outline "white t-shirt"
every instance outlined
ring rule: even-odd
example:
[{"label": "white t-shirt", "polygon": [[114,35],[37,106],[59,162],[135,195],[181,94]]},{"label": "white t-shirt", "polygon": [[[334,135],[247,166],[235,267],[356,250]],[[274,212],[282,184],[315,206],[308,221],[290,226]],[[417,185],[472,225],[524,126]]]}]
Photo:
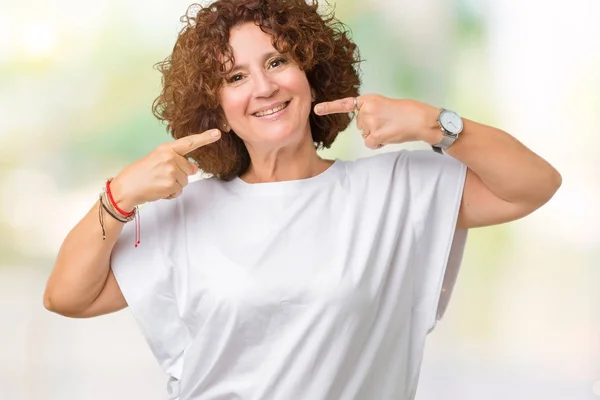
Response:
[{"label": "white t-shirt", "polygon": [[238,178],[230,182],[208,179],[190,183],[177,200],[152,202],[141,209],[141,245],[133,248],[134,224],[127,224],[112,254],[112,268],[130,308],[161,367],[169,376],[168,399],[191,400],[411,400],[415,395],[425,339],[446,306],[462,256],[467,231],[454,232],[467,168],[455,159],[429,151],[401,150],[348,162],[338,160],[322,174],[309,179],[271,183],[249,184]]}]

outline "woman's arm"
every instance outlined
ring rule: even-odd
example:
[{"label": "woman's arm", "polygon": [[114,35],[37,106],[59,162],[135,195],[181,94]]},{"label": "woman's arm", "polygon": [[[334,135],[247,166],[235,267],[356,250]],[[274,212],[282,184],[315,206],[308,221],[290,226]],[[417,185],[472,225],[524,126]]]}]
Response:
[{"label": "woman's arm", "polygon": [[[468,167],[458,223],[458,228],[469,228],[503,223],[523,217],[540,207],[550,199],[561,185],[561,177],[556,169],[509,134],[498,129],[468,120],[463,118],[464,126],[463,131],[453,145],[448,148],[447,153],[460,161]],[[376,149],[388,144],[421,140],[433,145],[440,141],[442,134],[437,119],[441,110],[433,106],[415,100],[393,99],[378,95],[361,95],[355,99],[348,98],[317,104],[314,111],[319,115],[355,112],[358,127],[368,148]]]},{"label": "woman's arm", "polygon": [[[464,128],[458,139],[446,150],[447,154],[459,160],[468,167],[458,223],[458,228],[470,228],[498,224],[518,219],[531,213],[547,202],[555,193],[561,185],[562,179],[558,171],[541,157],[529,149],[512,136],[502,130],[463,118]],[[432,124],[423,130],[423,139],[432,145],[440,141],[442,134],[436,120],[440,110],[431,106],[428,119]]]},{"label": "woman's arm", "polygon": [[[110,268],[110,255],[125,224],[103,212],[103,222],[106,238],[102,239],[102,229],[99,219],[99,202],[96,203],[84,218],[74,227],[62,244],[53,270],[48,281],[44,296],[44,306],[49,310],[69,317],[89,317],[117,311],[127,306],[125,299]],[[185,158],[185,154],[198,148],[219,140],[221,133],[215,129],[198,134],[194,134],[160,146],[146,156],[130,165],[111,181],[111,190],[115,201],[120,208],[127,212],[140,204],[166,198],[172,199],[178,197],[188,182],[188,176],[196,173],[198,169],[196,165]]]},{"label": "woman's arm", "polygon": [[110,255],[124,224],[104,213],[105,218],[103,220],[106,240],[102,240],[102,233],[98,213],[99,202],[96,202],[92,208],[78,224],[72,229],[65,239],[59,251],[54,268],[49,278],[44,295],[44,305],[46,309],[68,317],[89,317],[117,311],[127,306],[126,302],[110,270]]}]

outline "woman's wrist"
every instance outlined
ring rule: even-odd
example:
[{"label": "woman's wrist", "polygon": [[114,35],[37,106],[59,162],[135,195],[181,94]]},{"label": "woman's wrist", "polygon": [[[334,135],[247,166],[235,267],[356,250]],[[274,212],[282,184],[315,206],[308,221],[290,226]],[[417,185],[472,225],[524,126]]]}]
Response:
[{"label": "woman's wrist", "polygon": [[125,186],[120,186],[118,179],[107,179],[105,186],[105,190],[99,195],[99,211],[98,215],[99,221],[102,231],[102,239],[106,241],[106,233],[104,225],[103,210],[112,217],[120,222],[125,223],[135,220],[135,238],[134,247],[138,247],[140,243],[140,222],[137,205],[131,198],[126,195]]},{"label": "woman's wrist", "polygon": [[127,213],[132,213],[138,204],[131,197],[127,195],[125,188],[120,183],[117,177],[110,180],[109,186],[112,198],[118,207],[118,208]]},{"label": "woman's wrist", "polygon": [[425,105],[424,116],[424,121],[422,126],[421,135],[421,140],[431,145],[435,145],[440,142],[443,136],[443,133],[437,120],[441,110],[433,106],[429,105]]}]

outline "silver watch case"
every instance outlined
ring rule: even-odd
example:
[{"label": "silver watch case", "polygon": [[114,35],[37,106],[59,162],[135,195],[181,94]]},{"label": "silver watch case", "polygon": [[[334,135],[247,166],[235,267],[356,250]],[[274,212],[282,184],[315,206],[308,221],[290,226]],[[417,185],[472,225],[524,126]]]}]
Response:
[{"label": "silver watch case", "polygon": [[462,119],[454,112],[446,109],[442,109],[438,116],[437,121],[443,134],[443,136],[439,142],[432,146],[433,150],[439,153],[451,146],[459,136],[464,127]]}]

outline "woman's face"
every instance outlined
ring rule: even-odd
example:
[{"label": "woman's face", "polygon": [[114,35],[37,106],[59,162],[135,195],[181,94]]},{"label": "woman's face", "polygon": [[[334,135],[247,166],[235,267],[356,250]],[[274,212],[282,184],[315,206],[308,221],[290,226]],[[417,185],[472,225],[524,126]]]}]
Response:
[{"label": "woman's face", "polygon": [[311,90],[305,73],[288,57],[279,53],[271,44],[272,36],[264,32],[257,26],[250,22],[231,28],[230,41],[235,59],[235,66],[227,77],[227,81],[220,93],[220,104],[223,110],[228,124],[250,147],[279,147],[289,143],[296,143],[310,135],[309,115],[311,108]]}]

